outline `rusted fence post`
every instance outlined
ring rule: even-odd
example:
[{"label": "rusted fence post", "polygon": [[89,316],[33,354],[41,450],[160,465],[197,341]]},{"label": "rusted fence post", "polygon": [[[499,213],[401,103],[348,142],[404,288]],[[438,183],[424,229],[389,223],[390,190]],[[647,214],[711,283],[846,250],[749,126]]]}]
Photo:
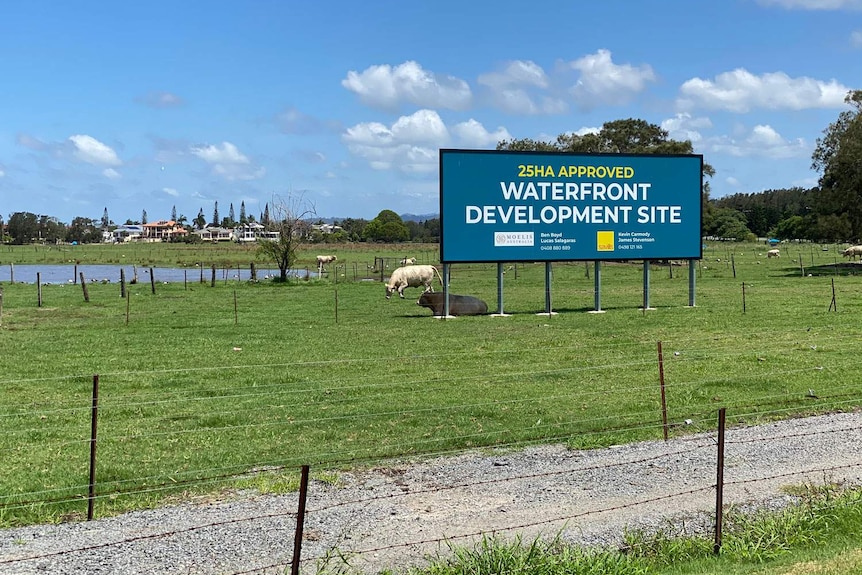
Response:
[{"label": "rusted fence post", "polygon": [[124,270],[122,267],[120,270],[120,296],[121,298],[125,298],[126,292],[126,283]]},{"label": "rusted fence post", "polygon": [[211,287],[215,287],[216,285],[216,265],[212,263],[211,268]]},{"label": "rusted fence post", "polygon": [[93,388],[92,397],[91,420],[90,457],[87,521],[92,521],[94,514],[95,491],[96,471],[96,450],[98,410],[98,394],[99,374],[93,375]]},{"label": "rusted fence post", "polygon": [[151,289],[152,294],[156,293],[155,283],[154,272],[152,267],[150,267],[149,270]]},{"label": "rusted fence post", "polygon": [[309,466],[304,464],[301,468],[301,476],[295,535],[293,554],[291,565],[291,575],[299,575],[299,571],[303,531],[308,487]]},{"label": "rusted fence post", "polygon": [[726,408],[720,408],[718,415],[718,444],[717,467],[716,492],[716,508],[714,554],[719,554],[721,549],[722,541],[723,507],[723,477],[725,457],[725,430]]}]

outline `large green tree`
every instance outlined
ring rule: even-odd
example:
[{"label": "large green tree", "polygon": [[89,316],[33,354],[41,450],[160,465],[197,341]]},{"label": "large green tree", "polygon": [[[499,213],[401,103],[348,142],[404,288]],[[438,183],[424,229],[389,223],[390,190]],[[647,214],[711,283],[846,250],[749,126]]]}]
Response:
[{"label": "large green tree", "polygon": [[12,243],[16,244],[41,243],[54,243],[64,240],[66,235],[66,226],[55,217],[44,215],[38,215],[28,212],[16,212],[11,215],[5,229]]},{"label": "large green tree", "polygon": [[818,215],[844,215],[849,226],[849,237],[843,239],[857,241],[862,239],[862,90],[853,90],[846,95],[845,102],[851,106],[849,110],[842,111],[835,122],[831,123],[824,131],[824,136],[818,139],[812,158],[812,168],[821,174],[816,204]]},{"label": "large green tree", "polygon": [[410,230],[399,215],[391,210],[383,210],[372,220],[366,225],[363,231],[363,237],[368,241],[373,241],[389,243],[406,241],[410,239]]},{"label": "large green tree", "polygon": [[93,219],[84,217],[75,217],[70,224],[67,230],[66,241],[71,242],[78,242],[79,244],[88,243],[96,243],[101,242],[101,232],[99,228],[100,223]]},{"label": "large green tree", "polygon": [[27,244],[34,240],[38,237],[39,227],[39,220],[37,215],[29,212],[16,212],[11,214],[7,226],[7,232],[13,244]]}]

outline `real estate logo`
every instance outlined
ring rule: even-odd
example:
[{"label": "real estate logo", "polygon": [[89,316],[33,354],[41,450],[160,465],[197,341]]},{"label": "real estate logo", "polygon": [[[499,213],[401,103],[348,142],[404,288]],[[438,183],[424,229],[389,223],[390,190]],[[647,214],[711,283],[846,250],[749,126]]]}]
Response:
[{"label": "real estate logo", "polygon": [[597,231],[597,251],[614,251],[614,231]]},{"label": "real estate logo", "polygon": [[494,232],[494,247],[509,246],[534,246],[534,232],[498,232]]}]

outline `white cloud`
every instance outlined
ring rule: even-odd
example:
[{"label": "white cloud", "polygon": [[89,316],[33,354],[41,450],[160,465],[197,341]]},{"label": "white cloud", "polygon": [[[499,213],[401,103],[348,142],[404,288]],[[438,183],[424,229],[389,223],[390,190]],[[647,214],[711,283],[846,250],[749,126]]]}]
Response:
[{"label": "white cloud", "polygon": [[850,43],[852,47],[857,48],[862,48],[862,30],[856,30],[851,33],[850,38]]},{"label": "white cloud", "polygon": [[16,142],[22,146],[34,150],[41,151],[45,150],[48,146],[45,142],[35,137],[25,133],[18,133],[16,137]]},{"label": "white cloud", "polygon": [[579,136],[583,136],[589,134],[597,134],[602,131],[600,127],[583,127],[571,133]]},{"label": "white cloud", "polygon": [[222,163],[233,164],[247,164],[250,162],[248,157],[241,153],[235,145],[229,142],[223,142],[220,147],[216,145],[200,146],[190,148],[191,153],[209,163],[216,164]]},{"label": "white cloud", "polygon": [[841,108],[844,104],[844,98],[850,89],[834,80],[825,82],[806,77],[792,78],[782,72],[766,73],[760,76],[756,76],[744,69],[740,68],[729,72],[719,74],[714,81],[694,78],[684,82],[680,89],[682,95],[677,101],[677,106],[684,111],[695,108],[719,109],[743,113],[755,108],[800,110],[814,108]]},{"label": "white cloud", "polygon": [[175,197],[179,197],[179,193],[176,189],[168,187],[162,187],[162,192],[170,196]]},{"label": "white cloud", "polygon": [[497,143],[503,140],[511,140],[513,136],[503,127],[498,127],[495,131],[490,132],[479,122],[471,118],[470,120],[454,125],[452,131],[459,140],[460,145],[466,148],[475,148],[480,149],[489,148],[494,149]]},{"label": "white cloud", "polygon": [[113,168],[105,168],[102,173],[104,177],[114,180],[119,179],[123,176]]},{"label": "white cloud", "polygon": [[629,64],[618,65],[613,62],[611,52],[601,48],[594,54],[585,56],[568,64],[570,68],[580,72],[580,76],[575,85],[570,88],[570,92],[581,107],[592,107],[600,104],[619,105],[627,103],[637,94],[645,90],[648,83],[657,79],[650,65],[633,66]]},{"label": "white cloud", "polygon": [[155,108],[169,108],[184,106],[184,100],[179,96],[170,92],[158,91],[148,93],[148,94],[138,99],[139,102],[147,106]]},{"label": "white cloud", "polygon": [[736,178],[732,176],[728,176],[730,177],[725,178],[725,182],[729,185],[733,187],[739,187],[740,185],[740,181]]},{"label": "white cloud", "polygon": [[211,165],[214,173],[230,181],[239,180],[251,180],[260,178],[265,175],[265,168],[255,166],[248,157],[244,154],[232,143],[226,141],[219,145],[194,146],[189,149],[191,153]]},{"label": "white cloud", "polygon": [[95,165],[118,166],[122,163],[113,149],[103,143],[88,135],[74,135],[69,137],[69,141],[73,144],[75,157],[82,161]]},{"label": "white cloud", "polygon": [[449,140],[449,132],[436,111],[424,109],[407,116],[402,116],[390,127],[378,122],[361,123],[347,129],[342,138],[351,153],[365,159],[373,169],[383,170],[394,168],[407,172],[428,172],[437,168],[437,149],[445,145]]},{"label": "white cloud", "polygon": [[764,6],[776,6],[787,9],[816,10],[822,10],[826,11],[830,10],[855,9],[862,9],[862,0],[758,0],[758,3]]},{"label": "white cloud", "polygon": [[405,102],[424,107],[463,109],[469,105],[472,95],[469,85],[464,80],[451,76],[438,75],[425,70],[416,61],[408,61],[398,66],[382,65],[371,66],[362,72],[350,71],[342,82],[342,86],[358,95],[363,102],[368,105],[389,110],[397,109],[399,105]]},{"label": "white cloud", "polygon": [[402,116],[393,124],[391,132],[395,141],[408,141],[412,143],[421,143],[433,145],[444,144],[448,139],[449,135],[446,127],[440,117],[434,110],[420,110],[409,116]]},{"label": "white cloud", "polygon": [[556,114],[567,111],[567,106],[563,100],[540,94],[549,88],[550,84],[549,78],[543,69],[532,61],[515,60],[510,62],[500,71],[483,74],[478,77],[478,83],[486,87],[490,94],[491,103],[507,113],[532,115],[539,114]]},{"label": "white cloud", "polygon": [[549,84],[548,78],[543,69],[532,61],[526,61],[516,60],[508,63],[501,72],[494,72],[480,75],[478,79],[478,83],[497,89],[505,88],[510,86],[529,85],[541,88],[547,88]]},{"label": "white cloud", "polygon": [[790,140],[784,139],[775,129],[768,125],[757,125],[749,131],[743,132],[739,138],[725,137],[705,142],[707,148],[713,152],[726,154],[737,157],[764,157],[774,159],[802,157],[809,157],[811,151],[809,145],[801,138]]},{"label": "white cloud", "polygon": [[703,138],[700,130],[713,127],[710,119],[706,117],[693,117],[687,113],[679,113],[675,117],[663,120],[661,123],[661,128],[667,131],[671,139],[678,140],[688,140],[695,144]]},{"label": "white cloud", "polygon": [[341,128],[336,122],[330,121],[323,121],[313,116],[304,113],[294,107],[290,107],[275,115],[275,122],[281,132],[286,134],[303,135],[334,131]]},{"label": "white cloud", "polygon": [[0,177],[5,177],[5,171],[0,166]]}]

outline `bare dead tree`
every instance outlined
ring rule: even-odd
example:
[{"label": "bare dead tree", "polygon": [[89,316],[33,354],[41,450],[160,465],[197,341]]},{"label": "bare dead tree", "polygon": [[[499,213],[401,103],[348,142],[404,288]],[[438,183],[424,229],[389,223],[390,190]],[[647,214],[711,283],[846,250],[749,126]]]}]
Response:
[{"label": "bare dead tree", "polygon": [[298,257],[298,251],[307,242],[309,227],[308,220],[316,216],[315,206],[301,194],[291,194],[283,197],[275,196],[269,205],[270,211],[270,221],[267,227],[267,231],[279,232],[277,238],[259,240],[258,253],[266,258],[274,260],[280,272],[279,281],[286,282],[288,270],[292,268]]}]

